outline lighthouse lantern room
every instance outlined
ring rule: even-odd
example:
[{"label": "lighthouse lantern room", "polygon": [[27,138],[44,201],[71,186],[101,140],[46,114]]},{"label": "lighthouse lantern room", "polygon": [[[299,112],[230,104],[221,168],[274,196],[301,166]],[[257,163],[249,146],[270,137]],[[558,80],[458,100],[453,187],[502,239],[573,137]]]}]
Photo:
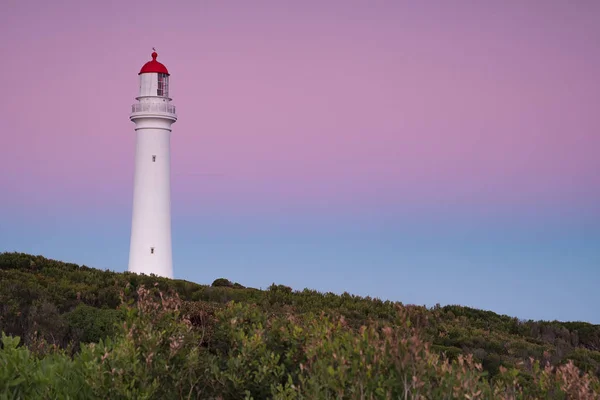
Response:
[{"label": "lighthouse lantern room", "polygon": [[170,146],[171,126],[177,119],[174,106],[169,95],[169,72],[163,64],[157,61],[158,53],[152,52],[152,59],[143,66],[139,73],[139,95],[136,99],[137,103],[133,104],[130,117],[131,121],[135,123],[136,143],[133,206],[129,261],[129,271],[166,277],[173,277],[171,235],[170,168]]}]

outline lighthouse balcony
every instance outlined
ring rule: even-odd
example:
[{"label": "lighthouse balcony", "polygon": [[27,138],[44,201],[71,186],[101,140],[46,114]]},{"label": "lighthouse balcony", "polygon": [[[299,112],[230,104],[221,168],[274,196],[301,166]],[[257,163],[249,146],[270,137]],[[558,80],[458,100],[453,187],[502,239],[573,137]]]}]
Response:
[{"label": "lighthouse balcony", "polygon": [[176,114],[176,109],[174,105],[166,103],[137,103],[132,105],[132,114],[145,113],[149,113],[156,114],[154,113],[167,114]]}]

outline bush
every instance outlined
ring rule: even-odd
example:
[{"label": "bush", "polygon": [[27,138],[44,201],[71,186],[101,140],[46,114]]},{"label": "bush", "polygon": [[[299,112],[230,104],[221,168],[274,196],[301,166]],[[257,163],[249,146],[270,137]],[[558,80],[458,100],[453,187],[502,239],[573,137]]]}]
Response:
[{"label": "bush", "polygon": [[211,286],[214,287],[232,287],[234,286],[232,282],[227,279],[223,278],[219,278],[214,281],[213,282]]},{"label": "bush", "polygon": [[222,278],[209,286],[151,276],[97,270],[16,253],[0,253],[0,330],[7,332],[0,347],[0,398],[197,398],[218,399],[261,398],[294,399],[331,398],[495,398],[534,399],[599,398],[600,353],[596,341],[600,327],[592,324],[526,321],[459,306],[425,308],[347,294],[338,295],[310,290],[295,291],[288,286],[272,284],[266,291],[243,287]]},{"label": "bush", "polygon": [[65,314],[65,318],[69,324],[72,339],[85,343],[96,342],[111,336],[115,333],[118,323],[123,321],[125,315],[120,310],[100,309],[83,304],[79,304],[73,311]]}]

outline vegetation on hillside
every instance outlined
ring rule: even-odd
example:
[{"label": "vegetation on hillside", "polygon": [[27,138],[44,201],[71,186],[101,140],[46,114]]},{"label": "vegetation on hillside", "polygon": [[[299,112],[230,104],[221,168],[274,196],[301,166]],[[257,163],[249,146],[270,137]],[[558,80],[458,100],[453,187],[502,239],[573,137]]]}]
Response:
[{"label": "vegetation on hillside", "polygon": [[471,398],[600,399],[600,326],[581,322],[527,321],[465,307],[453,306],[427,308],[345,294],[320,293],[312,290],[294,291],[286,286],[274,284],[262,292],[221,278],[210,286],[152,276],[109,272],[19,253],[0,253],[0,329],[3,333],[0,351],[0,398],[178,398],[229,399],[252,398],[303,399],[328,398],[351,399],[404,398],[420,399]]}]

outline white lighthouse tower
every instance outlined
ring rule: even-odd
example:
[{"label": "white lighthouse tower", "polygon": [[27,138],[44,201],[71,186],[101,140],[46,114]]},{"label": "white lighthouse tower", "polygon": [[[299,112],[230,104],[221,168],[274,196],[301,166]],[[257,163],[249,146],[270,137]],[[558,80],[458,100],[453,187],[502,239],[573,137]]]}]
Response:
[{"label": "white lighthouse tower", "polygon": [[152,59],[143,66],[139,73],[139,91],[138,102],[133,104],[130,118],[135,124],[136,142],[133,210],[128,271],[137,273],[152,274],[172,278],[173,274],[172,265],[170,183],[170,146],[171,126],[177,119],[174,106],[169,97],[169,73],[166,67],[156,60],[158,53],[152,52]]}]

